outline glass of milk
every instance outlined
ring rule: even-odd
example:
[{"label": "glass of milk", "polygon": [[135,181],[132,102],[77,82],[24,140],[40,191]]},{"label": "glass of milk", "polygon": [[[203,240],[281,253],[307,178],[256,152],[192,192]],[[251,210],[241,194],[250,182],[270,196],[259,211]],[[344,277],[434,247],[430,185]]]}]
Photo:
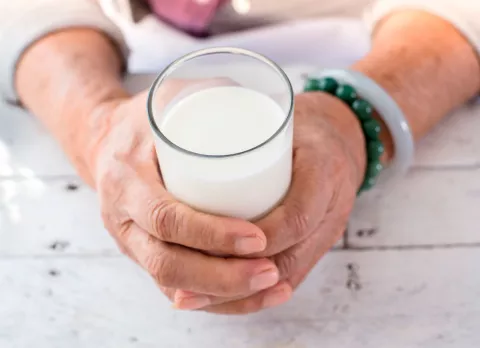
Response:
[{"label": "glass of milk", "polygon": [[154,82],[149,94],[147,106],[149,120],[155,139],[156,150],[163,181],[168,191],[178,200],[198,210],[213,214],[255,220],[265,215],[278,205],[287,193],[291,182],[294,96],[289,79],[280,67],[266,57],[243,49],[226,47],[205,49],[191,53],[175,61],[164,70]]}]

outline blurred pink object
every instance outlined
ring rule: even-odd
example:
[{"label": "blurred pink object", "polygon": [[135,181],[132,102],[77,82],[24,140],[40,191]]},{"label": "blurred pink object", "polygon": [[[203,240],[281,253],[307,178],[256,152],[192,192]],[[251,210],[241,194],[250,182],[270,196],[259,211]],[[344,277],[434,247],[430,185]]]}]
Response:
[{"label": "blurred pink object", "polygon": [[149,3],[153,12],[163,20],[170,23],[179,28],[194,33],[200,33],[204,32],[213,18],[218,8],[228,0],[148,0]]}]

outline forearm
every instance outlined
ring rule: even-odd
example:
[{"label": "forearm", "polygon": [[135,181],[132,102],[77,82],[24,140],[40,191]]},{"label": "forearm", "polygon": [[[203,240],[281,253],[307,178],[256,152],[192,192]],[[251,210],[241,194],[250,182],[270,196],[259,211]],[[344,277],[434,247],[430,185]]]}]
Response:
[{"label": "forearm", "polygon": [[[453,109],[464,103],[480,91],[480,66],[478,58],[472,46],[452,25],[438,17],[419,11],[402,11],[391,15],[378,24],[374,32],[372,49],[368,55],[352,67],[369,76],[382,86],[396,101],[404,112],[416,141],[420,138]],[[387,158],[391,157],[394,151],[391,138],[387,132],[383,132],[382,137],[387,147]]]},{"label": "forearm", "polygon": [[81,175],[89,184],[93,184],[89,167],[89,156],[105,120],[97,119],[94,111],[98,105],[112,98],[124,97],[128,94],[123,90],[121,78],[122,59],[114,44],[102,33],[89,29],[69,29],[50,34],[33,44],[23,55],[18,64],[15,78],[17,91],[23,105],[42,121],[59,142]]}]

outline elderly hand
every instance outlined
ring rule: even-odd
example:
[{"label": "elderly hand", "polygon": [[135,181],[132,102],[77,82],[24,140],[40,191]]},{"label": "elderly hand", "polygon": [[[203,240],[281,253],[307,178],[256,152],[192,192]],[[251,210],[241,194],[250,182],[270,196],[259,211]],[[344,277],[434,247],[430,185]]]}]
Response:
[{"label": "elderly hand", "polygon": [[[266,217],[255,224],[267,235],[267,250],[254,256],[259,257],[269,257],[277,265],[283,285],[277,289],[277,297],[268,298],[274,292],[258,292],[247,297],[222,298],[208,297],[212,305],[204,307],[205,311],[218,313],[239,314],[254,312],[265,308],[265,304],[278,304],[286,301],[291,294],[321,257],[333,246],[343,233],[365,170],[365,146],[360,124],[350,109],[337,99],[322,93],[310,93],[297,96],[295,109],[293,181],[285,201]],[[195,297],[204,298],[204,294],[181,291],[177,291],[175,298],[179,308],[187,308]]]},{"label": "elderly hand", "polygon": [[[118,100],[103,105],[96,110],[103,118],[102,135],[93,154],[95,186],[100,197],[104,224],[124,252],[150,273],[161,288],[172,299],[176,289],[182,289],[211,296],[226,297],[242,296],[269,288],[273,292],[285,285],[279,281],[279,272],[273,261],[264,257],[246,259],[233,257],[263,251],[266,246],[266,237],[260,228],[251,223],[237,219],[212,216],[198,212],[178,202],[165,190],[159,174],[153,138],[145,111],[146,97],[146,93],[134,97]],[[205,297],[185,302],[190,309],[210,305],[209,297]],[[171,83],[170,90],[173,96],[184,82],[176,81]],[[227,259],[208,255],[202,251],[233,255]]]}]

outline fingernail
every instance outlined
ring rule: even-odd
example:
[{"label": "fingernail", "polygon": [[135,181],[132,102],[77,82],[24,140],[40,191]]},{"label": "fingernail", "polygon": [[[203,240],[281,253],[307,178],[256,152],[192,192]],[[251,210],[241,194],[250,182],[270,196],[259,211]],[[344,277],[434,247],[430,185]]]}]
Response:
[{"label": "fingernail", "polygon": [[235,243],[235,251],[239,254],[246,254],[258,252],[263,251],[265,248],[265,242],[262,240],[258,238],[254,237],[245,237],[238,239]]},{"label": "fingernail", "polygon": [[253,291],[257,291],[265,289],[275,285],[279,280],[278,270],[274,269],[270,269],[270,270],[265,271],[253,277],[250,282],[250,289]]},{"label": "fingernail", "polygon": [[207,306],[211,304],[211,301],[209,297],[201,295],[202,296],[197,296],[189,297],[177,300],[174,305],[176,309],[187,310],[194,310],[202,308]]},{"label": "fingernail", "polygon": [[263,301],[263,308],[269,308],[278,306],[284,303],[289,300],[289,295],[285,288],[281,287],[282,288],[274,290],[270,293],[267,293]]}]

